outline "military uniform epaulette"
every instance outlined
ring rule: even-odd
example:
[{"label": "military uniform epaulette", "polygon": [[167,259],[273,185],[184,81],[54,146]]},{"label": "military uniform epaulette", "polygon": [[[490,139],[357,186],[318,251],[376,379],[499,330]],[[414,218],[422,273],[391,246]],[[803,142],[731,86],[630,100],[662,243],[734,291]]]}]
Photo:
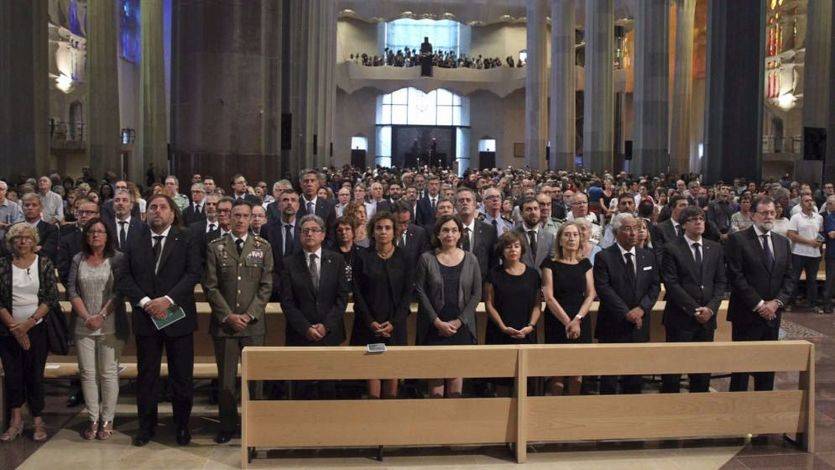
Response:
[{"label": "military uniform epaulette", "polygon": [[209,243],[210,246],[216,244],[217,244],[223,241],[225,237],[225,235],[220,237],[219,237],[212,240]]},{"label": "military uniform epaulette", "polygon": [[262,247],[260,246],[266,245],[269,243],[266,239],[258,235],[250,234],[251,238],[252,236],[254,241],[256,249]]}]

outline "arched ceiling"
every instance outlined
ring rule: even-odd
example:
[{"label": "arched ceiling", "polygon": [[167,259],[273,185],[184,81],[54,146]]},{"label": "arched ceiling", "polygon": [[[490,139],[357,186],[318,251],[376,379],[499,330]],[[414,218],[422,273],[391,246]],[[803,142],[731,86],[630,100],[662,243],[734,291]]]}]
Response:
[{"label": "arched ceiling", "polygon": [[[340,17],[347,17],[372,22],[385,22],[403,18],[422,19],[450,19],[474,26],[478,26],[499,23],[524,23],[526,14],[526,0],[338,0],[338,9]],[[635,2],[641,0],[613,0],[615,5],[615,18],[617,24],[631,22],[636,9]],[[578,26],[582,26],[585,13],[585,0],[575,0],[576,10],[576,19]]]}]

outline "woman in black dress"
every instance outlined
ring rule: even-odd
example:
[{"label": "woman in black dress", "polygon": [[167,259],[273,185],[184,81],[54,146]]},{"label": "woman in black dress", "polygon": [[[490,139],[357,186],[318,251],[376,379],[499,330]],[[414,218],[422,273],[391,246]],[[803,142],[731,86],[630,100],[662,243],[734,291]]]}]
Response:
[{"label": "woman in black dress", "polygon": [[536,343],[535,326],[541,315],[541,301],[540,276],[537,272],[520,261],[526,249],[518,232],[507,231],[498,239],[497,249],[502,259],[502,264],[492,269],[485,283],[485,306],[491,321],[487,325],[486,344],[523,344]]},{"label": "woman in black dress", "polygon": [[[579,226],[572,222],[567,222],[558,231],[553,258],[546,259],[541,265],[543,289],[547,307],[552,315],[546,315],[545,324],[546,343],[558,344],[573,343],[592,343],[591,323],[588,315],[595,293],[591,262],[581,256],[581,242]],[[588,393],[592,382],[584,377],[580,393]],[[549,390],[553,396],[558,390],[556,378],[551,378]],[[571,384],[567,391],[572,393],[577,384],[575,379]]]},{"label": "woman in black dress", "polygon": [[355,220],[349,217],[345,216],[337,218],[336,236],[338,252],[343,256],[346,266],[345,271],[345,275],[348,285],[349,291],[353,289],[352,273],[353,265],[353,261],[360,248],[354,244],[355,226]]},{"label": "woman in black dress", "polygon": [[[482,297],[482,283],[479,265],[476,256],[460,248],[463,226],[459,217],[451,215],[443,215],[438,218],[434,229],[433,246],[436,251],[423,253],[419,261],[416,277],[415,288],[419,303],[418,324],[418,343],[426,345],[471,345],[476,343],[475,310]],[[460,397],[463,386],[463,378],[429,379],[430,394],[433,398],[448,397]]]},{"label": "woman in black dress", "polygon": [[[372,343],[384,343],[388,345],[405,345],[407,340],[407,317],[409,312],[412,286],[406,259],[401,250],[393,246],[395,223],[393,215],[386,211],[376,213],[368,224],[368,232],[371,236],[371,247],[361,250],[354,256],[352,272],[354,309],[355,316],[351,341],[351,345],[366,345]],[[398,379],[385,380],[371,379],[368,383],[368,393],[371,398],[396,398]]]}]

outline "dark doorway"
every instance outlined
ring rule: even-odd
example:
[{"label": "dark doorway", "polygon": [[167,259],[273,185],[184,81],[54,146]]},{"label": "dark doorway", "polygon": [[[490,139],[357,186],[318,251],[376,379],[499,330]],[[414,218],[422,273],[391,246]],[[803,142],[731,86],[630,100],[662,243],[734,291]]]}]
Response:
[{"label": "dark doorway", "polygon": [[391,165],[399,168],[420,166],[425,165],[451,167],[455,158],[456,139],[454,126],[412,126],[394,125],[392,129],[392,154]]}]

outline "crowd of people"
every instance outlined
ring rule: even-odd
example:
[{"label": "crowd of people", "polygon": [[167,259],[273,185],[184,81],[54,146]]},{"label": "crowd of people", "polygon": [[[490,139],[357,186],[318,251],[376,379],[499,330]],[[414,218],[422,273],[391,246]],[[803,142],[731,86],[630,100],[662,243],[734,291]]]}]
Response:
[{"label": "crowd of people", "polygon": [[[488,69],[504,67],[515,68],[524,67],[525,63],[521,59],[517,60],[508,55],[504,61],[498,57],[469,56],[465,54],[458,54],[453,50],[448,51],[437,51],[428,55],[433,66],[443,68],[457,68]],[[383,54],[356,53],[350,55],[349,61],[366,66],[416,67],[421,65],[421,54],[415,49],[406,48],[395,51],[385,47]]]},{"label": "crowd of people", "polygon": [[[297,179],[250,184],[237,174],[226,191],[213,177],[194,174],[184,195],[174,175],[143,189],[127,180],[78,181],[52,174],[13,185],[0,181],[0,233],[6,242],[0,262],[0,345],[10,419],[0,441],[10,442],[22,434],[24,404],[34,420],[34,440],[45,440],[43,373],[48,352],[54,351],[50,315],[59,315],[58,284],[64,284],[72,309],[71,335],[74,339],[88,424],[81,433],[85,439],[109,439],[119,394],[118,367],[122,347],[132,334],[137,345],[139,429],[132,442],[139,447],[153,439],[157,423],[157,388],[163,349],[169,366],[168,380],[179,445],[190,443],[189,421],[193,397],[194,336],[197,327],[194,288],[200,282],[212,311],[210,329],[218,367],[219,443],[229,442],[237,430],[237,369],[242,347],[265,344],[267,302],[280,302],[285,317],[287,346],[321,346],[382,344],[406,345],[411,302],[418,302],[416,341],[420,346],[477,344],[476,308],[483,300],[489,319],[486,344],[537,343],[537,325],[543,321],[545,343],[636,343],[649,341],[650,314],[664,284],[667,302],[662,316],[668,342],[712,341],[720,302],[730,293],[728,316],[734,341],[777,340],[782,311],[799,306],[831,314],[832,281],[835,277],[835,190],[830,182],[820,188],[790,180],[702,184],[698,175],[639,177],[625,174],[497,169],[468,171],[463,178],[444,168],[397,169],[344,167],[302,171]],[[639,376],[547,378],[542,393],[640,393],[644,384]],[[458,397],[468,392],[461,377],[439,377],[426,383],[428,397]],[[338,398],[334,382],[295,382],[289,391],[296,398]],[[772,389],[774,373],[733,373],[730,390],[746,391],[752,374],[756,391]],[[369,380],[366,398],[394,398],[402,391],[402,380]],[[689,392],[707,392],[711,379],[709,373],[689,375]],[[475,381],[481,393],[510,393],[507,382]],[[663,376],[662,393],[679,392],[680,376]],[[349,337],[342,321],[350,298],[356,316]],[[823,259],[827,279],[820,297],[815,279]],[[589,315],[594,299],[600,302],[593,331]],[[256,399],[262,392],[260,384],[252,392]],[[126,315],[125,300],[135,313]]]}]

